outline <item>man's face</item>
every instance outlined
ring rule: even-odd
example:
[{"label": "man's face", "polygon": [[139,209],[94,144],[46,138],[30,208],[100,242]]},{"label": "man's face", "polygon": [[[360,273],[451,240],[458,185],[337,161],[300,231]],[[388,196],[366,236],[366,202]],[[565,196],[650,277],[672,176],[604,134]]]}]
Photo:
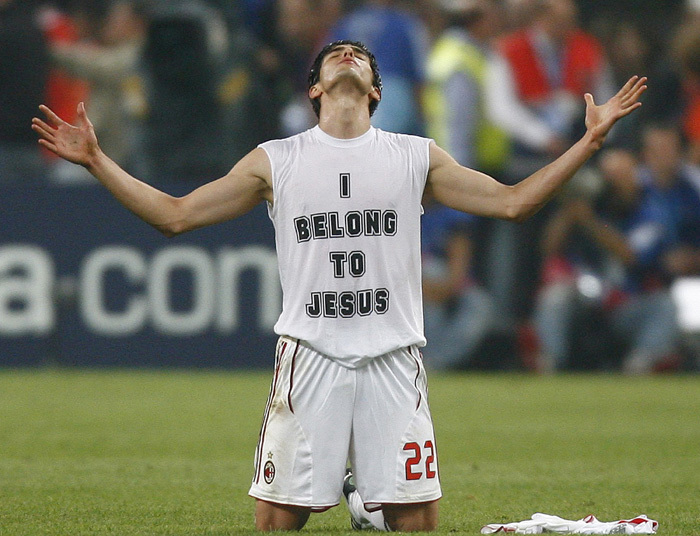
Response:
[{"label": "man's face", "polygon": [[663,128],[654,128],[647,131],[643,137],[643,154],[645,162],[652,171],[656,184],[663,188],[672,186],[676,179],[677,172],[682,162],[682,149],[679,134],[674,130]]},{"label": "man's face", "polygon": [[375,58],[362,43],[350,41],[336,41],[325,46],[317,56],[314,61],[308,76],[309,84],[309,97],[316,115],[320,117],[321,97],[335,91],[339,97],[354,95],[368,98],[370,116],[374,113],[381,98],[381,80]]},{"label": "man's face", "polygon": [[637,173],[638,164],[634,155],[628,151],[620,150],[608,150],[600,159],[599,165],[604,177],[611,185],[615,194],[626,203],[631,204],[636,200],[641,189],[641,185],[638,178]]},{"label": "man's face", "polygon": [[577,13],[576,5],[570,0],[549,0],[546,4],[545,12],[541,19],[541,23],[543,28],[550,38],[558,42],[562,42],[576,29]]},{"label": "man's face", "polygon": [[369,93],[373,87],[373,75],[369,59],[365,53],[359,48],[349,44],[344,44],[337,47],[327,54],[323,61],[320,71],[319,84],[327,91],[339,83],[350,82],[354,84],[358,89]]}]

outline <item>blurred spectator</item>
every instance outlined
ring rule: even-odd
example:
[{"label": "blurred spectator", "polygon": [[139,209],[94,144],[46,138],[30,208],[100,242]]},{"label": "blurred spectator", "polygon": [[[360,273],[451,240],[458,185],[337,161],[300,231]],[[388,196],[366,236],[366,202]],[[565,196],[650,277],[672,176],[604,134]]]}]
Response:
[{"label": "blurred spectator", "polygon": [[635,256],[635,264],[629,278],[627,287],[631,297],[614,319],[615,329],[626,335],[639,329],[639,316],[651,302],[663,316],[649,326],[650,334],[640,335],[644,340],[630,349],[623,365],[626,372],[644,372],[660,366],[678,351],[679,338],[675,307],[670,296],[669,287],[677,277],[700,274],[700,196],[694,182],[694,170],[685,163],[680,134],[676,127],[650,126],[642,136],[643,163],[641,177],[645,190],[636,218],[625,231]]},{"label": "blurred spectator", "polygon": [[[233,127],[228,130],[234,133],[233,125],[240,125],[239,132],[248,132],[253,125],[256,132],[251,136],[255,142],[250,148],[254,147],[260,142],[280,137],[282,132],[281,123],[282,111],[293,93],[292,78],[298,73],[290,74],[282,59],[283,41],[279,31],[277,22],[279,9],[277,0],[243,0],[239,6],[240,19],[232,31],[233,72],[238,71],[238,77],[245,76],[248,82],[244,107],[251,111],[243,114],[236,112],[242,110],[241,106],[233,103],[228,107],[232,115],[237,116],[233,122],[227,121]],[[249,151],[237,153],[241,157]],[[310,114],[308,105],[304,112]],[[307,121],[313,121],[306,115]]]},{"label": "blurred spectator", "polygon": [[603,41],[606,53],[609,60],[616,86],[625,83],[632,75],[640,75],[647,72],[651,55],[651,45],[639,24],[624,20],[620,21],[608,19],[606,28],[598,30],[604,34]]},{"label": "blurred spectator", "polygon": [[475,354],[494,326],[494,306],[487,292],[479,285],[474,277],[472,262],[474,243],[473,235],[477,224],[477,218],[426,200],[424,204],[425,210],[422,220],[423,281],[425,333],[429,344],[422,350],[427,367],[438,369],[458,369],[469,365]]},{"label": "blurred spectator", "polygon": [[150,175],[154,181],[175,180],[203,181],[228,172],[230,159],[225,150],[223,118],[217,96],[218,85],[225,70],[228,48],[228,36],[226,24],[218,11],[201,0],[183,0],[157,4],[151,14],[143,54],[146,80],[148,111],[146,123],[148,160],[152,166]]},{"label": "blurred spectator", "polygon": [[536,13],[538,0],[505,0],[506,16],[506,28],[510,31],[516,31],[528,27],[532,22]]},{"label": "blurred spectator", "polygon": [[[270,34],[274,33],[274,8],[275,0],[241,0],[240,5],[241,15],[245,24],[260,41],[270,44],[273,40]],[[228,2],[228,0],[220,0],[223,2]]]},{"label": "blurred spectator", "polygon": [[[537,365],[540,371],[547,372],[569,368],[593,368],[618,366],[623,351],[610,327],[608,314],[619,304],[625,281],[625,273],[634,262],[634,254],[624,233],[625,222],[637,211],[642,195],[642,186],[638,178],[638,162],[631,152],[610,149],[601,157],[601,167],[605,180],[602,193],[596,175],[580,173],[570,184],[562,196],[560,205],[552,215],[543,232],[541,248],[544,260],[540,288],[536,296],[533,318],[540,349]],[[649,314],[639,326],[640,330],[647,330],[649,321],[656,321],[650,307]]]},{"label": "blurred spectator", "polygon": [[649,274],[644,274],[646,282],[652,277],[665,284],[674,277],[700,274],[700,198],[697,169],[687,164],[684,160],[682,143],[680,132],[673,126],[649,126],[645,132],[643,138],[643,149],[644,165],[641,176],[648,191],[645,201],[650,220],[654,222],[653,232],[644,236],[649,240],[644,243],[644,266],[649,267]]},{"label": "blurred spectator", "polygon": [[284,83],[278,75],[279,66],[276,54],[268,41],[269,35],[260,35],[248,26],[241,6],[232,5],[228,0],[218,0],[217,4],[228,4],[229,52],[224,72],[218,87],[218,98],[222,109],[224,129],[224,143],[226,147],[226,157],[230,163],[237,161],[263,141],[279,137],[279,119]]},{"label": "blurred spectator", "polygon": [[42,33],[39,23],[35,3],[27,0],[0,0],[0,184],[21,184],[42,179],[46,169],[35,137],[28,127],[39,105],[44,101],[48,70],[48,61],[45,37]]},{"label": "blurred spectator", "polygon": [[492,97],[490,111],[497,122],[511,134],[517,143],[512,172],[515,178],[526,176],[559,155],[577,136],[584,110],[583,94],[590,91],[598,102],[604,102],[614,94],[615,88],[602,45],[592,36],[584,32],[577,25],[574,0],[538,0],[532,21],[528,27],[506,35],[499,44],[504,61],[496,63],[489,88]]},{"label": "blurred spectator", "polygon": [[331,30],[327,41],[346,39],[363,42],[374,54],[381,68],[383,86],[382,93],[382,103],[373,116],[372,123],[375,127],[388,131],[420,135],[425,133],[422,121],[421,94],[424,82],[424,68],[428,51],[428,36],[427,29],[421,20],[415,14],[404,9],[394,0],[367,0],[364,4],[342,17]]},{"label": "blurred spectator", "polygon": [[[549,163],[582,134],[585,92],[593,93],[597,102],[604,102],[615,93],[611,73],[601,44],[592,36],[580,29],[577,23],[577,10],[573,0],[536,0],[533,5],[529,25],[504,36],[500,43],[501,56],[491,63],[487,79],[487,108],[493,120],[511,136],[513,146],[506,181],[513,184]],[[495,223],[488,260],[491,277],[489,285],[497,294],[503,317],[507,323],[524,318],[528,312],[541,259],[537,253],[541,230],[552,207],[548,206],[525,224],[515,226],[502,222]]]},{"label": "blurred spectator", "polygon": [[678,0],[677,4],[685,4],[682,9],[672,10],[677,6],[661,4],[654,6],[657,11],[664,11],[667,17],[662,17],[649,6],[643,12],[650,14],[645,19],[645,41],[650,42],[649,24],[663,27],[657,40],[658,46],[651,48],[648,76],[652,81],[645,97],[645,103],[637,119],[642,124],[665,122],[690,127],[694,121],[693,102],[698,94],[697,83],[697,67],[693,67],[695,51],[698,43],[697,37],[700,19],[700,4],[695,0]]},{"label": "blurred spectator", "polygon": [[[42,29],[50,46],[74,44],[84,40],[90,40],[99,26],[103,15],[104,2],[99,0],[92,2],[88,0],[74,0],[66,3],[67,7],[63,10],[49,4],[44,7],[41,13]],[[45,103],[69,122],[73,122],[77,116],[77,106],[79,102],[88,100],[89,91],[88,84],[80,78],[70,74],[60,67],[52,65],[47,83]]]},{"label": "blurred spectator", "polygon": [[500,13],[494,0],[436,0],[437,7],[444,16],[446,28],[433,44],[427,65],[428,85],[425,94],[426,123],[429,136],[445,149],[462,165],[497,176],[502,176],[509,150],[507,135],[489,120],[485,110],[484,84],[491,53],[491,39],[498,33]]},{"label": "blurred spectator", "polygon": [[[606,19],[607,25],[599,30],[603,36],[606,53],[609,60],[616,87],[621,87],[632,75],[643,75],[647,74],[652,63],[651,54],[652,45],[649,38],[643,31],[640,25],[627,20],[611,19]],[[636,114],[625,121],[619,123],[606,141],[610,145],[634,151],[639,150],[639,135],[641,129],[643,114]]]},{"label": "blurred spectator", "polygon": [[318,50],[326,43],[328,28],[332,27],[342,13],[342,5],[340,0],[278,0],[276,15],[277,43],[274,56],[268,57],[267,61],[276,61],[279,74],[289,85],[288,93],[281,114],[281,135],[286,136],[295,134],[313,126],[317,120],[308,99],[307,73]]},{"label": "blurred spectator", "polygon": [[134,169],[136,134],[136,117],[143,117],[145,104],[138,70],[146,27],[145,8],[131,0],[118,0],[112,4],[94,41],[74,44],[57,44],[52,47],[51,54],[53,61],[68,73],[90,83],[90,97],[86,104],[103,149],[118,163],[130,171]]},{"label": "blurred spectator", "polygon": [[[665,82],[675,88],[675,92],[668,95],[673,101],[672,105],[676,107],[669,115],[675,118],[682,127],[684,135],[688,141],[688,157],[693,164],[700,165],[700,19],[696,18],[680,28],[675,37],[671,51],[672,64],[677,68],[666,75]],[[668,111],[667,103],[662,109]]]},{"label": "blurred spectator", "polygon": [[444,29],[444,17],[436,7],[436,0],[416,0],[409,3],[407,8],[413,13],[420,18],[427,32],[428,44],[430,45]]},{"label": "blurred spectator", "polygon": [[[600,162],[609,188],[600,198],[602,203],[595,212],[582,195],[571,196],[549,223],[543,245],[548,260],[536,309],[535,320],[542,347],[542,365],[545,370],[564,367],[577,348],[573,341],[586,344],[580,332],[581,311],[605,315],[606,322],[599,322],[597,326],[610,328],[610,340],[618,342],[623,353],[622,368],[626,373],[642,373],[680,362],[681,343],[676,310],[669,288],[677,277],[700,274],[700,196],[692,182],[691,169],[683,163],[680,137],[675,128],[653,126],[643,134],[643,166],[638,170],[633,157],[621,152],[608,153]],[[587,339],[603,337],[599,331],[587,333]]]}]

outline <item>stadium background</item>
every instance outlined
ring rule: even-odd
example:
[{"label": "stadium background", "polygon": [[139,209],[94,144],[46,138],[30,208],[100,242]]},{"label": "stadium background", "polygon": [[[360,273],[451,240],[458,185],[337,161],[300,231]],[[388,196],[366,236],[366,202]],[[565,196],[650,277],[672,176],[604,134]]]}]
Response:
[{"label": "stadium background", "polygon": [[[70,168],[59,172],[52,168],[45,177],[27,173],[26,181],[11,183],[0,181],[0,365],[19,366],[56,365],[107,366],[269,367],[275,337],[271,329],[281,303],[276,277],[272,229],[263,206],[241,220],[168,240],[123,210],[108,194]],[[218,1],[203,2],[228,28],[228,40],[221,64],[209,72],[186,73],[198,58],[171,48],[173,43],[190,44],[193,50],[208,53],[198,40],[206,35],[195,31],[203,19],[196,10],[181,8],[185,3],[163,0],[150,3],[159,14],[152,26],[151,65],[171,68],[182,76],[181,94],[166,96],[158,105],[172,115],[213,117],[195,94],[219,91],[220,105],[208,131],[196,136],[198,125],[175,126],[167,116],[154,129],[157,138],[164,142],[174,130],[189,132],[188,142],[174,150],[164,145],[153,148],[159,159],[147,178],[171,193],[184,193],[219,172],[225,172],[235,159],[277,132],[271,115],[278,110],[280,92],[266,92],[265,81],[248,62],[257,44],[255,32],[244,24],[245,14],[273,2],[240,2]],[[589,30],[603,32],[609,22],[627,18],[642,26],[650,48],[649,61],[664,61],[672,30],[683,20],[686,4],[681,0],[579,0],[581,24]],[[522,364],[511,341],[496,341],[494,368],[519,368]],[[36,2],[73,14],[84,8],[88,20],[99,20],[102,2]],[[172,26],[169,37],[158,41],[155,28],[169,24],[173,13],[181,13],[188,24]],[[164,170],[182,171],[180,158],[198,163],[189,172],[165,174]],[[346,11],[357,3],[340,3]],[[264,26],[258,35],[275,31]]]},{"label": "stadium background", "polygon": [[[252,534],[254,503],[247,495],[258,432],[272,372],[273,323],[280,303],[270,224],[263,206],[241,220],[168,240],[121,208],[104,190],[72,168],[57,169],[53,164],[43,173],[24,173],[15,183],[0,175],[0,536],[188,535],[227,536]],[[700,386],[697,373],[627,377],[615,374],[485,374],[472,371],[430,374],[430,394],[439,448],[442,487],[440,534],[477,534],[482,524],[527,519],[538,510],[575,520],[592,513],[603,521],[644,513],[660,522],[660,535],[681,536],[698,533],[700,484]],[[256,48],[246,29],[239,26],[242,9],[273,2],[266,0],[211,0],[232,28],[228,60],[222,70],[224,135],[226,165],[274,131],[269,116],[279,107],[246,60]],[[685,15],[684,0],[580,0],[582,23],[593,30],[630,18],[643,26],[655,59],[666,59],[668,41]],[[353,534],[344,505],[311,517],[305,534]],[[204,168],[188,174],[148,178],[174,195],[201,184]],[[173,162],[203,155],[204,167],[218,156],[196,142],[191,148],[157,148]],[[490,366],[518,370],[523,367],[510,344],[494,349],[505,363]],[[99,9],[99,0],[38,1],[33,3],[63,8],[78,6]],[[3,62],[13,51],[0,48],[0,89],[8,82]],[[189,138],[215,148],[207,134]],[[166,47],[160,59],[183,60]],[[174,120],[166,120],[165,133],[175,135]],[[184,109],[196,110],[197,100],[184,103]],[[163,8],[176,3],[154,0]]]}]

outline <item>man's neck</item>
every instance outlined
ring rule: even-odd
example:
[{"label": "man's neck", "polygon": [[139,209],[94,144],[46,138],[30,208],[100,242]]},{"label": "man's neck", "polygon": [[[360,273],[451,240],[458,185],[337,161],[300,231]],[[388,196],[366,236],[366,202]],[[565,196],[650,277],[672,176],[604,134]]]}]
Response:
[{"label": "man's neck", "polygon": [[319,123],[319,127],[327,134],[333,137],[341,139],[350,139],[358,137],[367,132],[371,126],[368,105],[366,101],[359,102],[354,99],[349,98],[347,99],[335,100],[327,99],[322,103]]}]

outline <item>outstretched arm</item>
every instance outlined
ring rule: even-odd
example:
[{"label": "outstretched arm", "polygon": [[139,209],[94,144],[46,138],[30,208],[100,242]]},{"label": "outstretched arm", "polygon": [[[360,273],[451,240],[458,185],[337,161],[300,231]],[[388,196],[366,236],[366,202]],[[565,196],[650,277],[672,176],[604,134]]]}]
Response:
[{"label": "outstretched arm", "polygon": [[39,136],[39,143],[62,158],[84,167],[92,174],[127,208],[167,236],[171,236],[212,224],[228,220],[244,214],[264,199],[272,202],[271,171],[268,157],[262,149],[255,149],[236,164],[226,176],[202,186],[186,196],[177,199],[135,178],[122,169],[100,149],[93,127],[86,114],[84,104],[78,105],[78,117],[75,126],[65,122],[46,106],[39,107],[46,116],[46,121],[34,117],[32,127]]},{"label": "outstretched arm", "polygon": [[486,175],[461,166],[446,152],[433,143],[430,148],[430,168],[428,178],[428,186],[437,200],[452,208],[477,215],[518,221],[522,221],[533,215],[557,193],[561,188],[601,147],[608,133],[616,122],[641,106],[640,96],[646,89],[646,79],[634,76],[626,83],[617,94],[604,104],[596,105],[591,94],[585,94],[586,108],[586,132],[583,137],[559,158],[513,186],[505,185]]}]

